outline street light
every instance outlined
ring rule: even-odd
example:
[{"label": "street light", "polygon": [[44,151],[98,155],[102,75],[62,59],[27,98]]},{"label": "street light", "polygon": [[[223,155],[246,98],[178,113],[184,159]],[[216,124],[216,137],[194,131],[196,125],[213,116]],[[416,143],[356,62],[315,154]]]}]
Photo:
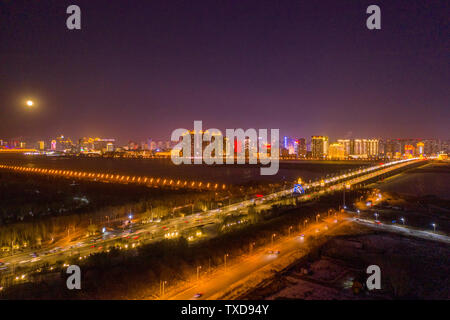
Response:
[{"label": "street light", "polygon": [[436,224],[434,223],[430,224],[433,226],[434,232],[436,232]]},{"label": "street light", "polygon": [[304,226],[306,229],[306,225],[308,221],[308,219],[305,219],[304,222]]},{"label": "street light", "polygon": [[290,237],[290,233],[292,228],[294,227],[290,226],[288,229],[288,237]]},{"label": "street light", "polygon": [[273,244],[274,238],[276,236],[275,232],[273,235],[272,233],[271,240],[271,245],[273,248]]},{"label": "street light", "polygon": [[224,257],[224,265],[226,271],[227,265],[227,258],[229,255],[230,254],[225,254]]},{"label": "street light", "polygon": [[317,214],[316,217],[316,223],[318,223],[318,220],[320,216],[320,214]]},{"label": "street light", "polygon": [[405,220],[402,216],[400,219],[402,221],[403,225],[405,224]]},{"label": "street light", "polygon": [[165,290],[165,286],[167,283],[167,281],[162,281],[161,279],[160,284],[160,297],[162,298],[164,296]]},{"label": "street light", "polygon": [[375,218],[377,221],[379,214],[378,213],[374,213]]},{"label": "street light", "polygon": [[203,267],[201,266],[197,266],[197,282],[199,279],[199,270]]},{"label": "street light", "polygon": [[249,252],[250,250],[249,254],[250,252],[250,256],[251,255],[253,251],[253,248],[255,244],[255,242],[251,242],[249,246],[250,248]]}]

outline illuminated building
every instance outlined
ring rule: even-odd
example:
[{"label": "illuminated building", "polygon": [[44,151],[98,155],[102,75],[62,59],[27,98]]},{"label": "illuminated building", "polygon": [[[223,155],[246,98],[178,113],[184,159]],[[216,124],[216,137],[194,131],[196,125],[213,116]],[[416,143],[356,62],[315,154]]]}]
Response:
[{"label": "illuminated building", "polygon": [[[209,134],[209,130],[201,130],[199,133],[201,134],[196,142],[195,136],[196,130],[190,130],[189,132],[185,132],[180,138],[180,142],[183,138],[183,136],[188,135],[190,136],[191,152],[193,158],[203,158],[203,150],[211,143],[208,141],[203,141],[203,134]],[[212,132],[211,135],[214,139],[222,139],[223,153],[225,155],[227,140],[223,136],[221,132]],[[242,142],[235,138],[234,143],[235,153],[239,148],[239,152],[243,151],[242,148]],[[212,154],[213,158],[215,155],[215,150]],[[182,154],[181,150],[179,154]],[[170,147],[170,141],[169,144]]]},{"label": "illuminated building", "polygon": [[379,154],[379,144],[380,144],[378,139],[339,139],[338,142],[344,146],[345,155],[355,158],[360,158],[377,157]]},{"label": "illuminated building", "polygon": [[346,158],[345,146],[343,144],[339,143],[334,143],[330,144],[327,157],[330,159],[337,160],[341,160]]},{"label": "illuminated building", "polygon": [[363,156],[365,155],[365,146],[363,140],[364,139],[355,139],[354,142],[353,151],[352,155]]},{"label": "illuminated building", "polygon": [[106,148],[106,152],[114,152],[114,144],[110,142],[108,144],[107,142]]},{"label": "illuminated building", "polygon": [[306,139],[302,138],[300,138],[296,140],[297,146],[297,156],[305,158],[307,153],[307,150]]},{"label": "illuminated building", "polygon": [[337,142],[342,145],[343,145],[345,153],[345,156],[352,154],[351,149],[351,140],[349,139],[338,139]]},{"label": "illuminated building", "polygon": [[56,150],[56,146],[57,142],[56,140],[52,140],[51,143],[51,150],[54,151]]},{"label": "illuminated building", "polygon": [[112,144],[112,147],[115,142],[115,139],[107,138],[109,139],[103,138],[95,138],[94,141],[94,151],[99,151],[103,152],[107,151],[108,147],[108,144]]},{"label": "illuminated building", "polygon": [[379,140],[377,139],[368,139],[367,141],[366,139],[367,148],[366,146],[367,155],[370,157],[378,156],[379,154]]},{"label": "illuminated building", "polygon": [[80,152],[83,153],[97,153],[105,152],[107,149],[107,144],[110,143],[114,144],[115,140],[115,139],[94,138],[90,137],[84,137],[80,139],[79,140],[78,147]]},{"label": "illuminated building", "polygon": [[[285,155],[293,155],[297,154],[297,140],[294,139],[286,136],[284,136],[283,141],[283,147],[286,151],[284,152],[288,153]],[[282,151],[283,153],[283,150]]]},{"label": "illuminated building", "polygon": [[382,142],[383,145],[381,149],[383,150],[382,152],[386,158],[393,158],[397,152],[400,152],[401,148],[400,143],[398,139],[387,139]]},{"label": "illuminated building", "polygon": [[415,149],[413,145],[405,145],[404,148],[404,155],[407,157],[413,157],[415,153]]},{"label": "illuminated building", "polygon": [[38,148],[41,152],[42,151],[45,149],[45,142],[43,141],[38,141]]},{"label": "illuminated building", "polygon": [[416,151],[417,155],[424,155],[424,143],[422,142],[418,142],[416,145]]},{"label": "illuminated building", "polygon": [[311,141],[312,157],[315,158],[321,158],[321,159],[325,158],[328,152],[328,137],[326,136],[312,136]]},{"label": "illuminated building", "polygon": [[64,135],[60,135],[56,140],[57,140],[57,144],[56,149],[64,151],[68,151],[74,148],[74,145],[70,138],[65,138]]},{"label": "illuminated building", "polygon": [[448,160],[448,154],[446,153],[438,153],[437,158],[439,160]]}]

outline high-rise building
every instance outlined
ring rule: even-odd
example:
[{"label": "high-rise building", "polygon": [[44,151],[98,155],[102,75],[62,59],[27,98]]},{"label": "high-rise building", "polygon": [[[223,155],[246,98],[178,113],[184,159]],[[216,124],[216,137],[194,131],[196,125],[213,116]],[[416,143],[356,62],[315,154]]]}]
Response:
[{"label": "high-rise building", "polygon": [[391,159],[395,157],[396,154],[400,152],[401,148],[400,143],[398,139],[387,139],[383,141],[383,152],[384,156]]},{"label": "high-rise building", "polygon": [[346,158],[345,151],[345,147],[343,144],[339,143],[333,143],[331,144],[330,144],[327,157],[330,159],[335,160],[342,160]]},{"label": "high-rise building", "polygon": [[298,144],[296,139],[290,137],[284,136],[283,138],[282,151],[281,149],[282,153],[285,148],[287,155],[296,155],[297,153],[297,148]]},{"label": "high-rise building", "polygon": [[367,141],[366,139],[367,148],[366,146],[367,155],[370,157],[375,157],[379,155],[379,140],[377,139],[368,139]]},{"label": "high-rise building", "polygon": [[328,137],[326,136],[311,136],[311,141],[312,157],[322,159],[326,157],[328,152]]},{"label": "high-rise building", "polygon": [[108,144],[107,142],[106,148],[106,152],[114,152],[114,144],[110,142]]},{"label": "high-rise building", "polygon": [[413,157],[415,153],[415,149],[413,145],[405,145],[404,149],[405,151],[405,156],[408,157]]},{"label": "high-rise building", "polygon": [[54,151],[56,150],[56,142],[57,144],[56,140],[52,140],[51,143],[51,150]]},{"label": "high-rise building", "polygon": [[38,141],[38,148],[41,152],[42,151],[45,149],[45,142],[43,141]]},{"label": "high-rise building", "polygon": [[297,156],[303,158],[305,158],[307,153],[307,149],[306,140],[305,138],[300,138],[296,140],[297,148]]},{"label": "high-rise building", "polygon": [[416,145],[416,155],[422,156],[423,154],[424,156],[424,143],[422,142],[418,142]]},{"label": "high-rise building", "polygon": [[343,145],[346,156],[349,156],[358,158],[377,157],[379,154],[379,145],[380,143],[378,139],[339,139],[338,142]]},{"label": "high-rise building", "polygon": [[345,156],[347,156],[353,153],[351,147],[352,144],[350,139],[338,139],[337,141],[338,143],[343,145],[344,146]]}]

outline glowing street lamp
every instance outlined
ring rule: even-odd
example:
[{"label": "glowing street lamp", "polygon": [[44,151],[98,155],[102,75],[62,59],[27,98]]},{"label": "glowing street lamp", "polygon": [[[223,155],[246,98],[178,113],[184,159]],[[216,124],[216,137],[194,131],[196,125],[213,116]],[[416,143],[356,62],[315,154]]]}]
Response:
[{"label": "glowing street lamp", "polygon": [[273,244],[274,238],[276,236],[275,232],[273,235],[272,233],[271,240],[271,245],[273,248]]},{"label": "glowing street lamp", "polygon": [[199,279],[199,272],[202,267],[203,266],[197,266],[197,282]]},{"label": "glowing street lamp", "polygon": [[227,258],[229,255],[230,254],[225,254],[224,257],[224,267],[226,271],[227,263]]},{"label": "glowing street lamp", "polygon": [[378,213],[374,213],[375,218],[377,221],[379,214]]},{"label": "glowing street lamp", "polygon": [[317,214],[316,217],[316,223],[318,223],[318,220],[320,216],[320,214]]},{"label": "glowing street lamp", "polygon": [[434,232],[436,232],[436,224],[434,223],[430,224],[433,226]]},{"label": "glowing street lamp", "polygon": [[405,220],[402,216],[400,219],[401,220],[403,225],[405,224]]},{"label": "glowing street lamp", "polygon": [[161,279],[160,284],[160,297],[164,296],[165,290],[165,286],[167,283],[167,281],[162,281]]},{"label": "glowing street lamp", "polygon": [[31,107],[35,104],[34,103],[32,100],[28,100],[27,99],[26,104],[28,107]]},{"label": "glowing street lamp", "polygon": [[256,243],[255,242],[251,242],[249,246],[250,252],[249,251],[250,255],[251,255],[253,251],[253,247],[254,247]]}]

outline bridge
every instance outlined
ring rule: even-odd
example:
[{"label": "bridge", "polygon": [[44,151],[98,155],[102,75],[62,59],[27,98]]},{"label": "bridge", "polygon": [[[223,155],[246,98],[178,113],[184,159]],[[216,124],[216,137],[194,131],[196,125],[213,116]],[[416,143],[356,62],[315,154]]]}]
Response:
[{"label": "bridge", "polygon": [[61,170],[53,169],[6,165],[0,164],[0,169],[9,170],[14,172],[23,173],[44,175],[81,180],[89,180],[93,181],[114,183],[135,184],[151,187],[169,188],[176,189],[212,190],[223,190],[228,187],[224,184],[210,182],[194,181],[179,179],[175,179],[159,177],[135,176],[94,172],[77,171],[67,170]]},{"label": "bridge", "polygon": [[325,179],[321,179],[313,182],[301,185],[301,179],[294,185],[293,189],[286,189],[276,194],[276,197],[287,195],[292,193],[297,194],[303,194],[313,191],[321,193],[340,190],[350,189],[354,186],[359,185],[369,180],[372,180],[391,172],[395,171],[413,164],[426,161],[428,159],[420,158],[410,158],[376,165],[362,169],[355,170],[350,172]]}]

